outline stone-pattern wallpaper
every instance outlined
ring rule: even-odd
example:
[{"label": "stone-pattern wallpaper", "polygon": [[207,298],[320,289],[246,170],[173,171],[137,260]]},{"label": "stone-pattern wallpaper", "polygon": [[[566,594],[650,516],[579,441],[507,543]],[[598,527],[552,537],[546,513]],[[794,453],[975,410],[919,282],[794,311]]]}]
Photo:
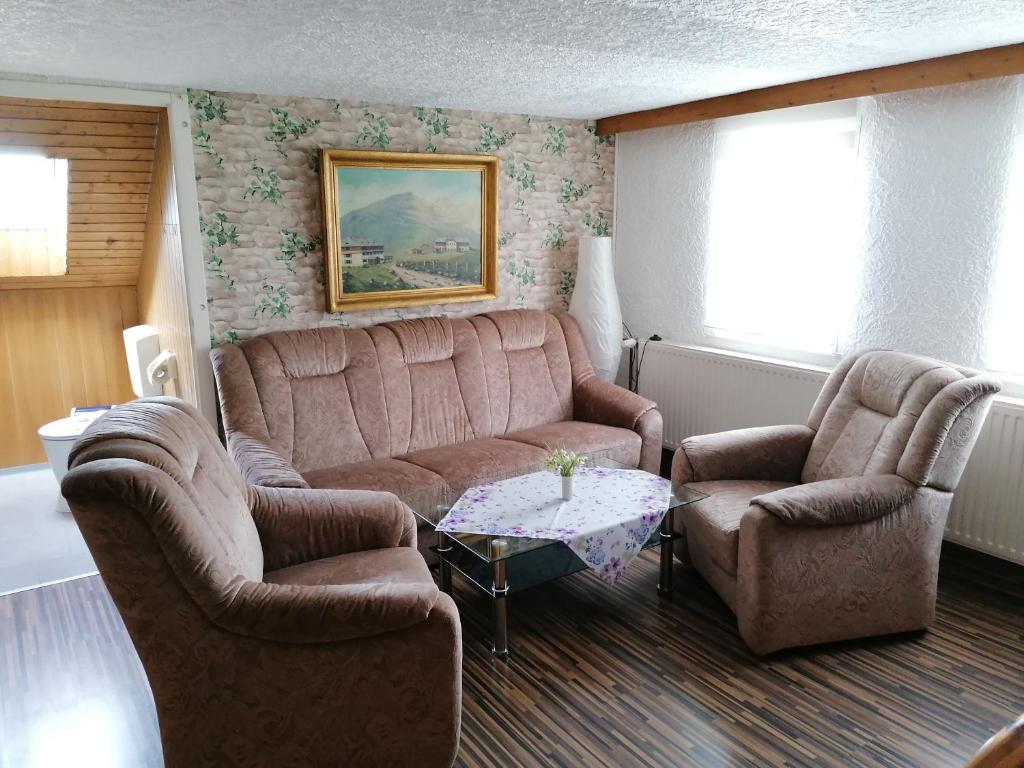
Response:
[{"label": "stone-pattern wallpaper", "polygon": [[[397,318],[442,314],[461,316],[507,307],[553,308],[566,306],[574,283],[578,236],[585,233],[608,234],[612,218],[614,150],[611,137],[596,136],[592,122],[505,114],[452,111],[430,107],[384,107],[326,100],[193,91],[189,93],[207,276],[212,344],[231,342],[267,331],[329,325],[360,326]],[[325,311],[316,147],[494,154],[500,156],[499,229],[499,298],[493,301],[331,314]]]}]

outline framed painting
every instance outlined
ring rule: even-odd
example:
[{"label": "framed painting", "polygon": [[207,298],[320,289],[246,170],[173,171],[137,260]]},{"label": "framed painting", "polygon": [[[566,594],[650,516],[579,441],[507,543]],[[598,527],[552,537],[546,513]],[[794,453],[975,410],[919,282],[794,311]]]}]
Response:
[{"label": "framed painting", "polygon": [[492,156],[320,149],[321,190],[324,227],[325,287],[330,312],[492,299],[497,296],[497,211],[499,160]]}]

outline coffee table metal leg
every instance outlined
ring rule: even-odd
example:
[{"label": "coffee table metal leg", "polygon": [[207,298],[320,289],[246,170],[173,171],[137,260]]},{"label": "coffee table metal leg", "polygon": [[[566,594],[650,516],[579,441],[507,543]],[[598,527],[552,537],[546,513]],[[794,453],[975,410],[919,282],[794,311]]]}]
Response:
[{"label": "coffee table metal leg", "polygon": [[502,558],[508,543],[502,539],[494,539],[491,543],[491,549],[493,561],[493,584],[492,591],[494,624],[493,631],[493,642],[492,651],[494,655],[503,658],[508,658],[507,596],[508,588],[506,569],[506,560]]},{"label": "coffee table metal leg", "polygon": [[441,590],[447,594],[452,595],[452,571],[451,566],[447,560],[447,555],[452,549],[451,541],[445,533],[437,531],[437,550],[439,559],[440,585]]},{"label": "coffee table metal leg", "polygon": [[672,588],[673,564],[673,548],[672,531],[674,515],[671,509],[666,512],[661,524],[660,535],[661,539],[660,550],[660,577],[657,592],[661,595],[670,595]]}]

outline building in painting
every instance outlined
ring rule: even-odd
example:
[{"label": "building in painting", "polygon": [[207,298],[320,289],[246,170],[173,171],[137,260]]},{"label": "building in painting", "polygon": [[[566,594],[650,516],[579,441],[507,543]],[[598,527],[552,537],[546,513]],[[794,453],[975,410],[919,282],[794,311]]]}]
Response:
[{"label": "building in painting", "polygon": [[386,255],[382,244],[373,242],[362,242],[358,243],[344,242],[341,248],[341,266],[346,267],[356,267],[377,265],[385,263],[388,259]]},{"label": "building in painting", "polygon": [[435,241],[433,249],[435,253],[467,252],[471,249],[468,241],[460,240],[449,237],[450,238],[439,239]]}]

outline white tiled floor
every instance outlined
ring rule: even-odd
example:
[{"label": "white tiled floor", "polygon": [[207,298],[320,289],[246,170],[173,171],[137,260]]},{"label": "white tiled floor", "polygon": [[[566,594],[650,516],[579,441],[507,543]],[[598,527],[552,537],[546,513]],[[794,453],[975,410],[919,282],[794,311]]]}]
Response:
[{"label": "white tiled floor", "polygon": [[0,470],[0,594],[96,572],[96,568],[73,518],[60,494],[56,481],[48,465],[34,465],[28,467]]}]

